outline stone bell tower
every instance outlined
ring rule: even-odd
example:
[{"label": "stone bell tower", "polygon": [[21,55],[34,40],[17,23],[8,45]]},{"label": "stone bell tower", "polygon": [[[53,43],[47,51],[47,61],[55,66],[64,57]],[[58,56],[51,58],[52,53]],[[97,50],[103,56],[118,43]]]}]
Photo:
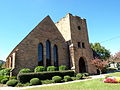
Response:
[{"label": "stone bell tower", "polygon": [[90,64],[90,61],[89,60],[93,59],[93,53],[90,47],[89,41],[87,28],[86,19],[82,19],[78,16],[73,16],[73,15],[69,13],[70,14],[68,14],[58,22],[56,24],[57,27],[65,39],[68,44],[70,57],[70,65],[71,69],[73,69],[77,72],[83,73],[85,72],[92,73],[96,73],[96,70],[94,66]]}]

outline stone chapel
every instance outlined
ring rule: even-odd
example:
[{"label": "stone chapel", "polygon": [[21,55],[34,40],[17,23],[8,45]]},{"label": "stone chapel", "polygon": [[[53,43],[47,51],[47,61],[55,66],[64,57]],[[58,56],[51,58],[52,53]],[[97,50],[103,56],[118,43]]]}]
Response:
[{"label": "stone chapel", "polygon": [[76,71],[74,72],[78,72],[82,73],[87,72],[92,74],[96,73],[96,69],[90,62],[93,58],[93,52],[91,48],[90,47],[88,35],[86,19],[83,19],[78,16],[73,16],[73,15],[69,13],[59,21],[56,23],[55,24],[49,16],[48,16],[43,19],[24,39],[16,46],[8,56],[6,60],[5,67],[7,68],[11,68],[12,74],[13,75],[17,75],[20,69],[27,68],[33,69],[34,68],[37,66],[46,66],[44,67],[51,66],[55,66],[57,67],[61,65],[65,65],[69,67],[71,69]]}]

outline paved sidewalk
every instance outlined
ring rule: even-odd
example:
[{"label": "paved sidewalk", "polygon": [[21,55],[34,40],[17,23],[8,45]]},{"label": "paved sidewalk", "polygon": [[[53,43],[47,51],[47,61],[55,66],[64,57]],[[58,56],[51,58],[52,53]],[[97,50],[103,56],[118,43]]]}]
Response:
[{"label": "paved sidewalk", "polygon": [[58,85],[71,83],[85,81],[99,78],[103,78],[107,75],[109,74],[100,74],[102,75],[97,75],[89,76],[93,78],[89,79],[77,80],[69,82],[59,83],[48,84],[42,85],[33,86],[21,87],[0,87],[0,90],[22,90],[30,88],[39,87],[51,86]]}]

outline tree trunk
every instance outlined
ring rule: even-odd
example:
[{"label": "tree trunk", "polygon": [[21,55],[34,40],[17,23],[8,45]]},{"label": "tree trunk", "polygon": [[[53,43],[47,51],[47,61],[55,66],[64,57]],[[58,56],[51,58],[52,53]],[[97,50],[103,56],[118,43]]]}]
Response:
[{"label": "tree trunk", "polygon": [[100,73],[101,74],[102,74],[102,70],[100,69],[98,69]]}]

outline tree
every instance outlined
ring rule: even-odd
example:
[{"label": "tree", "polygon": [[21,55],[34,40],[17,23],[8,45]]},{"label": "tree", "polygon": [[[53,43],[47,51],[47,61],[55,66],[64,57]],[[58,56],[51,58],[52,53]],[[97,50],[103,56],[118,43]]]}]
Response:
[{"label": "tree", "polygon": [[[106,60],[110,57],[110,51],[108,50],[104,47],[99,44],[101,43],[96,43],[92,44],[91,42],[91,48],[93,49],[93,53],[94,51],[97,55],[97,59],[98,58],[102,59],[103,61],[103,59]],[[99,56],[100,57],[98,57],[98,56]]]},{"label": "tree", "polygon": [[97,58],[94,59],[90,61],[92,65],[94,65],[99,71],[101,75],[103,69],[107,67],[108,63],[107,61],[103,61]]},{"label": "tree", "polygon": [[116,54],[112,56],[112,59],[115,60],[120,60],[120,51],[116,53],[114,53]]},{"label": "tree", "polygon": [[6,61],[0,60],[0,68],[2,68],[2,67],[5,62]]},{"label": "tree", "polygon": [[111,57],[109,59],[110,63],[113,63],[114,65],[115,68],[116,66],[114,63],[117,63],[117,68],[118,67],[120,66],[120,51],[116,53],[114,54],[116,55],[111,55]]}]

